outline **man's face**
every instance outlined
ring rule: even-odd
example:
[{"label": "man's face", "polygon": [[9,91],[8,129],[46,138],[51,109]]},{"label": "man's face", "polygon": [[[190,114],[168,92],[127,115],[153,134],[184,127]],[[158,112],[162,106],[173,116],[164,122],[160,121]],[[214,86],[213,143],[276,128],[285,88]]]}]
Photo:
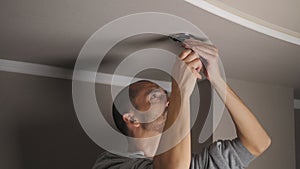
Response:
[{"label": "man's face", "polygon": [[135,85],[130,86],[130,89],[135,92],[135,96],[132,102],[133,105],[138,111],[135,112],[135,114],[138,119],[141,123],[141,125],[145,130],[157,132],[161,133],[163,129],[165,122],[168,109],[168,99],[167,92],[159,86],[156,84],[151,82],[145,81],[141,82],[140,82],[133,84]]}]

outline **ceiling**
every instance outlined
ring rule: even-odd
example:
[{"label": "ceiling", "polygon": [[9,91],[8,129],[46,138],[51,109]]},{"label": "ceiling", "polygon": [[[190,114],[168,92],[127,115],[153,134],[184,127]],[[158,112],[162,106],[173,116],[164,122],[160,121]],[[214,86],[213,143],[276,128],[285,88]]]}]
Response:
[{"label": "ceiling", "polygon": [[[0,1],[0,20],[1,24],[0,31],[0,59],[5,59],[73,68],[80,50],[89,37],[96,31],[110,21],[129,14],[141,12],[161,12],[173,14],[184,18],[190,21],[201,29],[219,49],[220,54],[226,73],[227,77],[244,80],[265,83],[269,83],[296,88],[300,88],[300,46],[276,39],[249,29],[231,22],[209,13],[188,3],[181,0],[155,0],[151,1],[141,0],[103,0],[99,1],[93,0],[54,0],[50,1],[46,0],[30,0],[24,1],[18,0]],[[299,15],[286,14],[287,10],[276,10],[276,15],[269,14],[263,19],[269,19],[274,24],[279,24],[295,31],[299,31]],[[261,14],[269,12],[270,6],[274,9],[272,4],[261,3],[259,7]],[[249,1],[250,5],[237,4],[241,9],[247,7],[250,12],[250,6],[254,9],[259,2]],[[291,8],[295,8],[292,3],[286,3],[291,1],[285,1],[286,5]],[[279,23],[275,23],[276,19],[288,22],[283,24]],[[275,9],[279,8],[277,5]]]},{"label": "ceiling", "polygon": [[225,0],[217,0],[231,7],[253,16],[269,22],[277,25],[291,30],[300,33],[300,18],[296,16],[300,16],[300,11],[299,9],[300,5],[300,1],[298,0],[287,0],[283,1],[265,0],[262,1],[258,0],[247,1]]}]

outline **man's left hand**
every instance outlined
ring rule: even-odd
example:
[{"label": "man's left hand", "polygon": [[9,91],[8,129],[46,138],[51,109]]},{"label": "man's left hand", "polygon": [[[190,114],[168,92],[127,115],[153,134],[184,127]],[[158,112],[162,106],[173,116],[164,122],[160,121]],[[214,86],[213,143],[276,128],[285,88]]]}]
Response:
[{"label": "man's left hand", "polygon": [[183,42],[184,43],[184,47],[187,48],[191,49],[195,52],[200,56],[200,59],[204,65],[204,66],[201,71],[203,71],[207,78],[209,80],[212,82],[221,78],[221,76],[219,68],[219,55],[218,50],[215,46],[202,42],[198,40],[190,39],[188,39]]}]

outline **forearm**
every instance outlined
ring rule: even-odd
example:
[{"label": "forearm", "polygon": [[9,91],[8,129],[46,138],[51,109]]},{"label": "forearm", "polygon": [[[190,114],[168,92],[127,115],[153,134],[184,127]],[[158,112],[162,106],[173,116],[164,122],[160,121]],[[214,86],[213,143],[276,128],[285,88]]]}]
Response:
[{"label": "forearm", "polygon": [[219,78],[212,83],[215,89],[224,102],[234,122],[236,127],[237,135],[243,144],[253,155],[258,156],[269,147],[271,141],[268,135],[254,115],[249,109],[242,101],[226,83],[223,79]]},{"label": "forearm", "polygon": [[[179,90],[176,89],[175,91],[173,90],[170,97],[169,110],[166,121],[164,130],[171,129],[171,134],[162,135],[161,142],[160,146],[171,145],[177,144],[173,148],[159,155],[154,157],[154,169],[160,168],[167,169],[188,169],[190,165],[191,153],[191,140],[189,131],[190,123],[190,105],[189,96],[185,96],[184,93],[181,98],[180,95]],[[176,120],[176,125],[173,124]]]},{"label": "forearm", "polygon": [[186,39],[184,42],[185,47],[189,48],[198,53],[201,59],[206,62],[203,63],[205,67],[204,72],[207,77],[210,81],[220,96],[223,100],[235,124],[238,136],[242,142],[245,147],[253,154],[257,156],[261,154],[270,144],[270,139],[266,132],[252,113],[245,105],[241,100],[224,81],[221,77],[219,66],[219,57],[218,50],[215,46],[211,45],[192,39]]}]

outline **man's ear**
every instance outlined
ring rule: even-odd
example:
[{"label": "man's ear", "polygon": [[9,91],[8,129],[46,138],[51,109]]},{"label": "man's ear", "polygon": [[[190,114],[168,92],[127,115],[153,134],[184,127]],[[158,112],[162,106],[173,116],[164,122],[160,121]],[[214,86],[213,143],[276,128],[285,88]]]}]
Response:
[{"label": "man's ear", "polygon": [[140,125],[139,121],[137,119],[133,114],[132,112],[127,112],[129,113],[125,113],[122,117],[124,122],[129,126],[131,125],[131,126],[135,127],[139,127]]}]

